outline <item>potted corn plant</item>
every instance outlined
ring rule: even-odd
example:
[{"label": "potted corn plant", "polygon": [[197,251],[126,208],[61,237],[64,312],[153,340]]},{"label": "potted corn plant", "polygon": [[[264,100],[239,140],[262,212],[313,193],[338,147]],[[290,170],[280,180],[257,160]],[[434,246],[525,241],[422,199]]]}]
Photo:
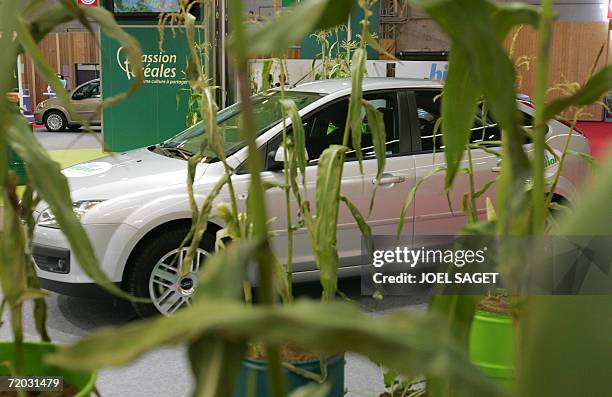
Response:
[{"label": "potted corn plant", "polygon": [[[0,284],[2,291],[1,316],[7,313],[14,340],[0,342],[0,374],[13,377],[36,376],[63,376],[63,387],[54,382],[46,386],[59,390],[61,396],[89,396],[94,392],[96,372],[67,370],[45,363],[44,357],[58,348],[50,339],[46,327],[46,314],[45,293],[40,290],[32,254],[32,239],[35,223],[34,210],[42,199],[52,208],[64,233],[74,248],[73,252],[89,276],[109,291],[125,297],[126,295],[115,287],[100,269],[86,234],[72,210],[72,203],[66,181],[58,168],[33,136],[31,126],[8,100],[5,94],[10,84],[10,75],[4,74],[0,81],[0,193]],[[35,1],[0,1],[0,45],[3,49],[2,70],[12,70],[19,54],[27,54],[32,60],[38,73],[44,77],[69,107],[68,94],[37,46],[37,42],[60,23],[77,20],[91,30],[90,21],[96,21],[106,33],[122,42],[128,50],[130,61],[140,62],[140,51],[136,42],[117,26],[111,14],[101,9],[77,6],[74,2],[62,1],[44,7],[43,13]],[[23,319],[25,307],[30,307],[30,301],[40,342],[25,340]],[[18,175],[9,165],[17,157],[23,161],[24,175]],[[30,395],[22,389],[7,394],[22,397]],[[142,79],[138,78],[131,91],[137,88]],[[21,183],[25,183],[25,187],[17,187]]]},{"label": "potted corn plant", "polygon": [[[172,317],[147,319],[121,327],[99,331],[49,357],[48,362],[68,368],[89,370],[126,364],[150,349],[162,345],[184,343],[189,347],[189,358],[195,381],[194,395],[211,397],[232,395],[251,342],[257,341],[266,358],[267,396],[286,397],[288,389],[280,352],[283,346],[293,344],[318,357],[332,357],[347,350],[362,354],[405,377],[423,373],[428,377],[427,394],[433,396],[467,395],[492,396],[502,395],[498,388],[468,362],[466,345],[478,297],[445,296],[435,300],[430,314],[399,313],[373,318],[364,314],[350,304],[333,300],[337,267],[321,268],[325,302],[297,301],[282,305],[276,304],[276,293],[288,301],[292,296],[286,292],[290,285],[282,267],[274,259],[269,242],[264,191],[268,186],[262,183],[249,97],[248,59],[251,54],[274,53],[284,49],[317,28],[328,28],[343,22],[354,2],[333,0],[304,2],[291,14],[287,14],[249,34],[241,28],[241,1],[229,1],[233,21],[232,56],[244,102],[243,137],[249,148],[250,194],[246,213],[239,214],[234,204],[217,206],[217,214],[228,220],[224,233],[232,236],[233,243],[209,258],[198,279],[198,291],[191,306],[179,311]],[[470,127],[464,118],[471,114],[470,104],[480,97],[468,89],[483,90],[496,116],[515,140],[519,132],[514,125],[514,104],[513,85],[499,84],[499,72],[512,83],[513,69],[506,64],[498,36],[490,34],[486,46],[480,46],[482,30],[490,33],[533,17],[533,13],[515,5],[498,9],[485,0],[477,3],[449,0],[423,3],[460,44],[453,53],[449,73],[450,94],[456,109],[468,108],[444,118],[449,123]],[[334,199],[325,210],[326,216],[308,217],[308,205],[302,210],[306,227],[316,229],[322,234],[312,234],[322,264],[334,265],[334,213],[339,202],[335,182],[341,173],[339,164],[347,145],[339,145],[329,150],[326,171],[318,174]],[[219,137],[215,124],[212,89],[195,73],[190,84],[201,91],[203,117],[209,132],[207,144],[215,150]],[[215,200],[210,196],[200,207],[191,197],[194,227],[187,243],[195,250],[204,231]],[[506,172],[517,171],[508,178],[514,188],[523,182],[526,158],[515,150],[502,164]],[[259,278],[259,303],[250,305],[244,303],[244,291],[251,290],[244,282],[246,269],[254,261]],[[447,142],[448,183],[452,183],[465,143],[449,138]],[[295,390],[291,396],[328,396],[330,385],[314,383]],[[285,139],[286,158],[302,156],[299,134],[294,133],[291,144]],[[477,84],[460,85],[474,74],[467,59],[480,66]],[[352,73],[354,98],[359,98],[360,72]],[[500,214],[496,225],[504,232],[512,215]],[[360,50],[356,50],[352,67],[359,67],[364,58]],[[299,171],[288,175],[287,185],[299,184]],[[231,177],[220,180],[218,189],[231,189]],[[553,307],[542,304],[536,307],[543,316]],[[509,208],[507,190],[501,201],[504,209]],[[541,371],[529,364],[533,379]],[[299,169],[301,160],[286,163]],[[592,97],[587,95],[571,101],[586,101]],[[609,186],[595,197],[601,201]],[[362,101],[352,101],[356,109],[361,109]],[[348,124],[362,122],[349,116]],[[192,20],[186,19],[186,29],[191,29]],[[295,195],[299,190],[291,188],[288,194]],[[199,161],[196,155],[190,166]]]},{"label": "potted corn plant", "polygon": [[[478,389],[492,393],[495,389],[466,363],[466,357],[457,353],[449,335],[423,323],[435,320],[419,315],[396,315],[384,320],[370,318],[348,303],[335,301],[337,289],[338,255],[335,247],[338,207],[344,201],[356,218],[364,234],[370,234],[363,216],[340,194],[340,180],[350,135],[361,134],[361,108],[365,107],[369,122],[376,125],[376,149],[380,175],[384,166],[384,127],[381,117],[372,106],[362,100],[361,85],[365,63],[365,46],[370,36],[365,22],[362,43],[353,56],[353,91],[343,144],[329,147],[319,160],[315,199],[316,217],[305,199],[298,199],[300,215],[309,234],[321,274],[323,301],[294,301],[291,292],[291,261],[284,269],[271,250],[264,190],[270,187],[262,184],[249,90],[248,58],[254,54],[278,54],[313,30],[329,28],[344,23],[355,2],[348,0],[322,0],[305,2],[257,30],[247,33],[242,25],[241,1],[233,0],[228,3],[233,28],[230,48],[242,100],[242,137],[249,150],[247,163],[251,179],[246,211],[240,213],[234,197],[231,176],[233,169],[226,163],[221,144],[223,137],[216,123],[216,105],[212,99],[214,90],[203,75],[200,55],[194,45],[195,19],[186,11],[193,3],[181,1],[181,12],[164,15],[161,20],[179,24],[185,29],[192,53],[186,73],[192,91],[200,98],[201,114],[207,134],[200,151],[188,161],[188,188],[192,212],[192,229],[182,245],[190,247],[182,263],[187,268],[206,229],[211,213],[224,220],[225,228],[217,233],[217,245],[228,245],[209,257],[199,274],[197,292],[190,306],[168,317],[146,319],[118,329],[102,331],[49,358],[49,362],[69,368],[92,369],[124,363],[138,356],[151,347],[171,343],[187,343],[196,384],[194,394],[207,396],[252,395],[282,397],[292,390],[292,396],[339,396],[344,394],[343,375],[344,351],[357,351],[407,374],[418,367],[438,375],[447,370],[464,380],[465,390]],[[299,184],[305,163],[303,133],[295,104],[283,100],[282,105],[294,129],[293,136],[284,138],[286,180],[284,186],[287,200],[301,194]],[[194,168],[203,156],[204,149],[212,150],[226,168],[226,174],[200,205],[193,197]],[[257,267],[259,300],[254,304],[251,300],[251,288],[246,280],[246,270],[251,264]],[[414,349],[425,333],[438,341],[423,348]],[[283,364],[288,358],[282,351],[290,351],[289,357],[300,354],[309,361]],[[229,190],[229,203],[214,203],[220,189]],[[366,10],[372,1],[359,1]],[[288,233],[295,226],[288,221]],[[85,356],[79,352],[84,348],[89,351]],[[279,295],[284,304],[277,304]],[[258,351],[255,357],[249,351]]]},{"label": "potted corn plant", "polygon": [[[612,83],[612,69],[609,65],[596,72],[594,67],[588,80],[582,84],[566,84],[562,99],[546,102],[548,78],[548,59],[554,16],[553,1],[543,1],[541,8],[515,4],[498,4],[483,0],[476,4],[465,1],[448,1],[432,2],[417,0],[417,4],[425,9],[451,39],[449,70],[442,101],[442,133],[445,144],[444,153],[446,160],[446,189],[451,187],[461,166],[464,150],[469,143],[471,116],[483,97],[503,130],[500,158],[501,169],[500,178],[495,182],[497,193],[496,210],[489,201],[487,208],[488,220],[478,221],[474,201],[483,191],[476,192],[472,180],[464,201],[464,210],[471,221],[465,228],[466,234],[495,235],[501,240],[497,261],[501,264],[499,270],[511,280],[524,269],[525,260],[507,236],[539,236],[545,233],[553,212],[563,204],[556,201],[554,194],[565,158],[571,155],[567,150],[567,142],[563,153],[555,154],[547,146],[545,139],[547,122],[571,107],[574,112],[572,130],[583,107],[598,101]],[[531,315],[529,302],[535,303],[535,298],[504,297],[495,294],[484,296],[435,296],[429,310],[448,317],[448,327],[462,344],[473,360],[490,377],[512,391],[520,389],[521,379],[514,375],[533,367],[522,361],[526,354],[524,317]],[[502,42],[512,27],[518,25],[529,25],[539,31],[539,53],[536,60],[535,120],[533,130],[525,131],[516,118],[516,68],[520,65],[514,64]],[[548,152],[558,158],[560,166],[551,178],[545,175],[545,158]],[[431,388],[436,394],[449,385],[445,379],[431,379]],[[528,156],[521,143],[526,133],[533,140],[533,152]],[[569,233],[577,222],[570,221],[553,233]],[[521,285],[508,285],[510,292],[520,290]],[[579,219],[583,211],[579,210],[571,219]]]},{"label": "potted corn plant", "polygon": [[[335,298],[337,286],[338,256],[336,249],[336,226],[340,201],[345,202],[359,223],[366,238],[370,237],[369,228],[360,212],[345,198],[340,196],[340,182],[349,134],[356,130],[361,135],[361,90],[354,91],[351,100],[354,104],[351,119],[346,125],[344,145],[332,147],[321,156],[318,168],[316,202],[317,216],[311,214],[309,202],[305,199],[306,185],[304,170],[306,165],[304,128],[295,103],[284,99],[284,86],[267,94],[281,97],[279,102],[284,116],[283,143],[285,182],[281,188],[285,190],[285,204],[288,209],[287,233],[289,237],[287,268],[282,266],[271,250],[265,253],[274,264],[274,280],[283,303],[289,305],[293,302],[292,289],[292,234],[297,227],[305,227],[308,231],[321,275],[321,282],[323,289],[323,301],[328,302]],[[227,177],[220,183],[227,184],[231,203],[216,205],[216,215],[227,226],[217,233],[217,246],[224,246],[226,241],[236,242],[254,237],[256,218],[253,213],[262,214],[263,209],[246,208],[246,212],[240,213],[231,183],[231,168],[226,164],[223,145],[218,144],[224,139],[216,122],[216,105],[202,64],[206,57],[207,44],[195,44],[194,23],[188,12],[193,3],[183,3],[182,12],[166,14],[160,18],[160,24],[168,22],[186,29],[188,44],[191,48],[190,85],[189,91],[199,99],[201,117],[210,133],[206,143],[226,165]],[[342,354],[321,358],[294,345],[286,344],[281,346],[279,353],[283,368],[282,372],[289,391],[312,382],[330,384],[329,396],[342,396],[344,392],[344,359]],[[268,351],[259,344],[250,344],[235,394],[236,397],[245,395],[266,396],[271,394],[267,380],[269,370]],[[361,3],[366,16],[361,47],[355,52],[352,73],[356,78],[355,85],[361,87],[361,79],[365,72],[365,38],[369,36],[367,18],[370,14],[371,1]],[[376,148],[379,158],[384,151],[384,126],[381,115],[369,104],[364,103],[376,140]],[[243,35],[238,8],[231,8],[234,19],[234,51],[241,53],[239,36]],[[295,226],[291,218],[291,197],[296,200],[295,208],[301,221]],[[291,18],[298,18],[312,12],[312,8],[302,7]],[[246,282],[243,293],[247,303],[251,303],[251,288]],[[262,82],[266,80],[272,61],[265,61]],[[193,246],[198,240],[190,238],[196,234],[194,229],[183,243]],[[241,86],[241,97],[246,98],[250,96],[249,85]],[[288,137],[286,120],[290,120],[293,126],[293,135]],[[279,60],[282,81],[284,79],[283,60]],[[205,207],[207,218],[213,206],[208,203]],[[215,195],[210,195],[206,202],[211,203]],[[194,166],[198,160],[191,159],[190,167]],[[194,219],[203,215],[193,212]],[[248,128],[245,115],[243,128]],[[341,10],[346,14],[349,9],[345,7]],[[302,185],[297,184],[301,176]]]}]

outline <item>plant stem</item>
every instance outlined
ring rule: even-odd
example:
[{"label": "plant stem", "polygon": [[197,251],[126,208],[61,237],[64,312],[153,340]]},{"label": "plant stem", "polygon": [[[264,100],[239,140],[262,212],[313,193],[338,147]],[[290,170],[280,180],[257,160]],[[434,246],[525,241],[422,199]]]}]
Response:
[{"label": "plant stem", "polygon": [[545,201],[546,208],[550,208],[549,207],[551,203],[562,172],[572,136],[575,130],[578,118],[581,112],[580,108],[575,114],[570,125],[570,130],[564,143],[563,150],[559,159],[558,169],[556,173],[549,193]]},{"label": "plant stem", "polygon": [[470,205],[468,217],[468,223],[474,223],[478,222],[478,217],[476,209],[475,189],[475,185],[473,167],[472,153],[469,145],[466,147],[468,156],[468,167],[469,187],[470,191],[469,192],[469,201]]},{"label": "plant stem", "polygon": [[[293,252],[293,236],[292,213],[291,202],[290,173],[292,170],[290,164],[287,160],[288,158],[287,139],[286,116],[283,111],[283,149],[285,162],[284,163],[284,180],[286,188],[285,191],[285,199],[287,224],[287,254],[286,275],[288,290],[288,298],[292,299],[292,270],[293,266],[292,262]],[[284,57],[280,59],[281,99],[284,99],[285,95],[286,70],[283,62]]]},{"label": "plant stem", "polygon": [[546,121],[544,115],[548,82],[549,51],[550,47],[553,18],[553,0],[542,0],[542,11],[539,29],[539,47],[536,68],[536,78],[534,99],[535,109],[535,127],[533,133],[534,153],[533,151],[532,168],[533,173],[532,202],[533,213],[532,226],[532,231],[534,235],[542,234],[544,230],[546,213],[544,189],[545,136],[547,131]]},{"label": "plant stem", "polygon": [[[261,300],[264,305],[274,305],[275,301],[274,293],[272,264],[270,259],[273,254],[268,241],[267,212],[265,202],[265,194],[260,174],[261,166],[257,150],[255,125],[252,102],[251,103],[248,67],[248,60],[245,54],[246,36],[242,19],[242,0],[230,0],[229,5],[230,24],[232,31],[234,47],[233,57],[237,72],[243,124],[242,129],[242,137],[247,144],[248,150],[247,166],[250,173],[249,198],[248,207],[253,220],[253,237],[265,241],[262,248],[255,254],[259,270],[260,292]],[[266,345],[269,372],[268,376],[271,388],[271,397],[285,397],[285,385],[279,350],[272,345]]]}]

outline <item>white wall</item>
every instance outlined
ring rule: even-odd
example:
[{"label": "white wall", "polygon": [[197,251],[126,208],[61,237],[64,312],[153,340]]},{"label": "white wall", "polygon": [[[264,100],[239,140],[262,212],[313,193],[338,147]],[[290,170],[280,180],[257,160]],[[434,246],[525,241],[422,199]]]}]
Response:
[{"label": "white wall", "polygon": [[[387,63],[396,63],[396,78],[445,80],[448,63],[444,62],[416,61],[375,61],[373,60],[366,63],[367,77],[386,77]],[[312,60],[304,59],[288,59],[287,64],[288,84],[304,83],[313,81],[313,77],[311,72],[312,64]],[[250,62],[251,68],[251,80],[256,83],[258,88],[261,88],[263,60],[254,60]],[[276,61],[271,68],[271,72],[275,84],[279,82],[280,67]],[[321,61],[316,61],[315,67],[319,66]]]},{"label": "white wall", "polygon": [[[608,0],[555,0],[554,3],[555,9],[559,14],[559,18],[562,20],[589,21],[603,21],[607,20],[607,14]],[[534,0],[527,0],[524,2],[532,4],[540,5],[542,1]]]}]

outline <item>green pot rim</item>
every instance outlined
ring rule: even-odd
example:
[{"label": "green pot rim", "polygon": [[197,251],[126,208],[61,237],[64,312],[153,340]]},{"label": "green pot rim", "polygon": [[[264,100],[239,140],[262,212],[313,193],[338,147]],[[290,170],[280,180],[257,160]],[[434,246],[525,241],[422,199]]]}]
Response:
[{"label": "green pot rim", "polygon": [[[318,363],[322,360],[317,359],[313,360],[296,362],[289,363],[296,366],[306,366]],[[342,353],[331,356],[327,358],[328,363],[334,363],[340,360],[344,360],[344,355],[346,354]],[[267,360],[261,360],[245,358],[243,362],[256,364],[259,365],[267,365]]]},{"label": "green pot rim", "polygon": [[512,321],[512,316],[507,314],[493,313],[481,310],[476,310],[474,317],[477,318],[477,317],[488,320],[491,319],[509,320]]}]

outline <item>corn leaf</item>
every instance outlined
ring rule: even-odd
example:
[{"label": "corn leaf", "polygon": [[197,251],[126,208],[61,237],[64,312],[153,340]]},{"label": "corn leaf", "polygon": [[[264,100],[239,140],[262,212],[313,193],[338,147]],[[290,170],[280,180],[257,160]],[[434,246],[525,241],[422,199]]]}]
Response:
[{"label": "corn leaf", "polygon": [[90,19],[96,22],[99,26],[101,31],[111,38],[117,40],[121,45],[135,75],[134,81],[127,91],[109,98],[105,98],[104,103],[105,108],[111,106],[131,95],[142,86],[144,79],[142,63],[142,55],[138,41],[119,27],[112,14],[102,7],[77,7],[82,14],[77,14],[79,21]]},{"label": "corn leaf", "polygon": [[551,119],[558,115],[571,106],[580,107],[589,105],[601,99],[601,98],[612,86],[612,65],[608,65],[591,77],[588,81],[579,91],[572,95],[555,101],[547,105],[544,115],[546,120]]},{"label": "corn leaf", "polygon": [[[44,294],[39,288],[38,278],[35,270],[35,266],[31,250],[30,244],[26,244],[25,251],[26,263],[27,285],[34,294],[33,308],[33,317],[35,321],[35,325],[37,332],[43,341],[50,341],[46,326],[47,318],[47,307]],[[39,200],[34,198],[34,194],[32,189],[26,189],[22,197],[21,203],[22,209],[22,218],[26,224],[26,241],[33,242],[33,235],[36,223],[32,214]],[[41,294],[38,296],[35,294]]]},{"label": "corn leaf", "polygon": [[496,10],[493,15],[494,23],[499,39],[503,40],[513,27],[519,25],[529,25],[535,29],[539,28],[540,20],[540,10],[537,6],[516,2],[505,4],[499,3]]},{"label": "corn leaf", "polygon": [[436,167],[421,178],[411,189],[402,206],[400,213],[400,217],[397,228],[396,233],[397,238],[399,238],[402,232],[404,226],[406,215],[408,214],[408,210],[414,200],[417,191],[421,184],[427,180],[430,177],[439,172],[446,170],[446,167]]},{"label": "corn leaf", "polygon": [[[507,22],[501,25],[495,17],[500,9],[495,3],[485,0],[440,0],[436,1],[416,0],[416,4],[422,6],[451,38],[453,51],[459,48],[469,63],[472,77],[479,90],[487,100],[494,116],[503,131],[502,138],[503,163],[497,195],[499,204],[500,230],[507,230],[523,227],[516,222],[524,219],[528,210],[524,181],[529,178],[530,164],[522,146],[524,133],[517,117],[516,90],[516,74],[513,63],[510,59],[502,43],[502,32],[517,24],[525,23],[524,13],[507,12],[504,17]],[[451,179],[447,177],[447,185]],[[459,101],[452,106],[458,106]]]},{"label": "corn leaf", "polygon": [[21,45],[25,50],[29,56],[44,80],[48,82],[48,83],[71,115],[73,115],[86,124],[84,119],[75,111],[74,106],[66,89],[59,80],[55,71],[46,60],[44,55],[27,28],[27,25],[21,20],[16,24],[17,36]]},{"label": "corn leaf", "polygon": [[273,62],[273,60],[271,59],[265,59],[263,65],[261,74],[262,82],[262,86],[261,91],[265,92],[271,88],[271,83],[270,79],[271,75],[270,73]]},{"label": "corn leaf", "polygon": [[451,376],[459,381],[454,385],[465,395],[492,396],[499,395],[496,387],[472,365],[445,328],[438,320],[420,313],[404,312],[373,318],[347,302],[326,302],[298,301],[294,305],[272,306],[248,306],[235,302],[203,300],[177,313],[171,318],[154,318],[115,329],[108,329],[97,331],[70,346],[60,347],[58,353],[48,356],[48,363],[74,369],[92,369],[125,364],[135,359],[151,348],[167,344],[174,344],[195,340],[201,335],[213,333],[229,340],[257,339],[265,343],[294,343],[313,353],[326,356],[346,351],[352,351],[368,357],[376,362],[384,362],[386,367],[407,376],[424,373],[434,376]]},{"label": "corn leaf", "polygon": [[302,181],[305,185],[305,169],[307,164],[306,153],[305,135],[304,128],[297,106],[293,100],[288,100],[284,99],[280,101],[285,113],[290,117],[292,124],[292,140],[298,167],[302,176]]},{"label": "corn leaf", "polygon": [[181,270],[182,274],[187,274],[195,257],[201,240],[208,227],[211,211],[213,207],[214,201],[223,187],[229,181],[229,176],[225,173],[211,189],[201,206],[197,215],[197,218],[193,220],[194,224],[189,234],[181,244],[179,251],[184,246],[190,246],[183,260],[182,266]]},{"label": "corn leaf", "polygon": [[[258,54],[276,54],[301,41],[304,36],[317,30],[322,30],[346,23],[352,7],[357,2],[354,0],[308,0],[300,3],[291,10],[263,25],[249,34],[247,40],[249,44],[242,55],[245,59]],[[230,42],[230,46],[236,47],[236,42]]]},{"label": "corn leaf", "polygon": [[202,335],[189,345],[188,354],[191,363],[191,367],[196,383],[193,397],[225,397],[230,395],[242,366],[242,362],[246,352],[247,345],[244,340],[232,341],[228,341],[213,335]]},{"label": "corn leaf", "polygon": [[316,193],[316,217],[313,248],[320,273],[320,280],[323,287],[323,299],[333,299],[336,293],[339,261],[337,249],[337,226],[342,173],[347,148],[339,145],[332,145],[321,154],[317,170]]},{"label": "corn leaf", "polygon": [[459,47],[453,46],[449,58],[449,69],[442,99],[442,130],[447,169],[445,181],[445,187],[447,191],[450,189],[459,169],[466,147],[469,142],[474,120],[474,116],[481,93],[473,78],[468,55]]},{"label": "corn leaf", "polygon": [[356,157],[359,163],[361,173],[363,173],[363,169],[362,165],[363,155],[361,144],[363,129],[361,113],[362,109],[363,91],[362,83],[365,71],[366,51],[362,48],[358,48],[354,53],[352,58],[351,67],[352,89],[349,101],[349,107],[344,135],[344,145],[348,146],[348,131],[350,128],[350,135],[352,139],[352,148],[355,152]]},{"label": "corn leaf", "polygon": [[389,53],[386,49],[382,47],[377,39],[372,34],[368,32],[365,38],[365,40],[368,46],[369,46],[379,53],[383,54],[389,58],[394,60],[398,60],[395,56],[394,54]]},{"label": "corn leaf", "polygon": [[370,203],[369,212],[370,214],[373,208],[376,191],[385,168],[386,158],[386,130],[381,112],[368,102],[364,100],[363,103],[366,113],[368,122],[372,135],[374,150],[377,162],[376,184]]},{"label": "corn leaf", "polygon": [[[518,385],[516,395],[524,396],[553,397],[564,395],[602,396],[609,395],[610,375],[610,363],[612,359],[612,348],[609,342],[610,338],[609,330],[612,325],[612,316],[609,315],[612,304],[612,297],[604,295],[598,296],[532,296],[523,304],[529,308],[529,318],[534,321],[522,321],[521,335],[529,345],[529,349],[525,349],[517,370]],[[543,381],[554,378],[553,382]]]},{"label": "corn leaf", "polygon": [[207,258],[206,263],[199,272],[197,290],[194,300],[205,300],[226,299],[241,300],[242,282],[246,274],[247,267],[252,261],[254,254],[262,245],[260,241],[254,240],[240,240],[242,241],[230,243],[228,247]]},{"label": "corn leaf", "polygon": [[560,234],[569,236],[578,235],[608,235],[610,232],[610,226],[612,223],[612,211],[609,210],[612,193],[612,158],[608,158],[607,162],[600,167],[597,178],[598,183],[592,189],[588,189],[582,192],[578,198],[580,205],[575,208],[572,216],[562,225]]},{"label": "corn leaf", "polygon": [[293,299],[291,292],[291,290],[287,276],[287,270],[283,264],[278,258],[276,254],[272,251],[270,251],[271,254],[270,261],[272,261],[274,269],[274,282],[276,290],[284,304],[290,303]]},{"label": "corn leaf", "polygon": [[367,250],[369,254],[373,254],[373,243],[371,229],[367,222],[356,206],[345,196],[341,196],[340,198],[346,205],[357,223],[360,230],[363,238],[366,244]]},{"label": "corn leaf", "polygon": [[[46,8],[45,12],[37,14],[33,19],[27,21],[28,29],[35,41],[38,42],[59,25],[70,21],[74,19],[74,15],[61,4],[56,3]],[[23,52],[23,47],[19,49],[19,53]]]},{"label": "corn leaf", "polygon": [[[439,314],[446,322],[445,326],[461,346],[467,351],[469,344],[469,335],[477,304],[480,299],[480,296],[471,296],[467,295],[463,296],[451,295],[437,295],[432,298],[429,309],[432,313]],[[428,394],[434,396],[440,396],[447,395],[442,391],[449,390],[454,384],[452,377],[443,377],[429,376],[427,384]]]},{"label": "corn leaf", "polygon": [[72,251],[81,267],[89,277],[105,289],[114,294],[131,300],[135,299],[118,288],[101,269],[90,242],[81,224],[72,210],[72,201],[66,179],[60,171],[57,164],[51,160],[45,151],[29,130],[29,126],[26,121],[16,114],[12,119],[12,124],[6,131],[9,143],[15,152],[24,160],[29,179],[32,185],[49,206],[56,217],[57,221],[70,244]]}]

